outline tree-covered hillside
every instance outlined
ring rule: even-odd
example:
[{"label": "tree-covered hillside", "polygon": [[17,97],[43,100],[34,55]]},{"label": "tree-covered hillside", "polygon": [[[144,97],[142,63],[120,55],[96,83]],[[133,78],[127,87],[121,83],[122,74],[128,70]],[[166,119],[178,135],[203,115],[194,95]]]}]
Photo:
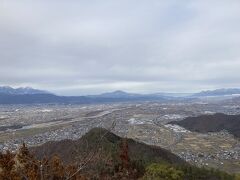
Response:
[{"label": "tree-covered hillside", "polygon": [[116,180],[123,179],[158,180],[156,179],[183,180],[236,180],[237,176],[232,175],[222,172],[216,170],[200,168],[195,167],[188,164],[170,152],[161,148],[153,146],[149,146],[130,139],[122,138],[104,129],[98,128],[92,130],[80,139],[77,141],[71,141],[69,140],[57,142],[50,142],[30,150],[24,145],[15,154],[8,151],[0,154],[0,179],[13,180],[11,179],[48,180],[52,179],[59,180],[67,180],[104,179],[108,180],[111,179]]}]

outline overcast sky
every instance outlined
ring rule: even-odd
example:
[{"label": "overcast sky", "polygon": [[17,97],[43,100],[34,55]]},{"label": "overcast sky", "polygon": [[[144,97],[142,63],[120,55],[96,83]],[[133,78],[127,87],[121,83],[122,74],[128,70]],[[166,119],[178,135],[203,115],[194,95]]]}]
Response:
[{"label": "overcast sky", "polygon": [[122,0],[118,1],[114,0],[84,0],[0,0],[0,86],[9,85],[14,87],[27,86],[48,90],[58,94],[67,95],[98,94],[105,91],[122,90],[141,93],[162,92],[192,92],[209,89],[235,87],[240,87],[240,0],[234,0],[185,0]]}]

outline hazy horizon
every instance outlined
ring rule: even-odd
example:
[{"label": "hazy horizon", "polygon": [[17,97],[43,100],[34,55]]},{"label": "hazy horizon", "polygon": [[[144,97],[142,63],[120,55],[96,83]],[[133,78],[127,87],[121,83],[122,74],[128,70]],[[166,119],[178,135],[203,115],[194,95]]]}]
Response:
[{"label": "hazy horizon", "polygon": [[240,68],[240,21],[240,1],[196,1],[190,0],[178,1],[174,0],[166,1],[157,0],[147,1],[95,1],[88,2],[84,1],[71,1],[53,0],[33,1],[1,0],[0,5],[0,85],[16,87],[28,86],[39,89],[47,90],[56,94],[65,95],[76,95],[97,94],[119,90],[137,93],[154,93],[161,92],[190,93],[221,88],[239,88]]},{"label": "hazy horizon", "polygon": [[227,88],[209,89],[199,89],[198,91],[190,92],[180,92],[174,91],[176,92],[166,91],[157,91],[147,92],[143,92],[127,91],[119,89],[112,90],[100,91],[96,93],[85,93],[79,94],[79,93],[75,95],[73,94],[67,94],[55,93],[54,91],[50,91],[47,89],[38,89],[33,87],[27,86],[16,86],[0,85],[0,88],[4,88],[3,87],[16,89],[23,88],[27,88],[44,91],[50,93],[60,96],[77,96],[94,95],[100,95],[106,93],[112,93],[120,91],[124,93],[142,94],[169,94],[190,95],[197,93],[205,92],[207,91],[224,90],[228,90],[235,89],[240,90],[240,88],[236,87]]}]

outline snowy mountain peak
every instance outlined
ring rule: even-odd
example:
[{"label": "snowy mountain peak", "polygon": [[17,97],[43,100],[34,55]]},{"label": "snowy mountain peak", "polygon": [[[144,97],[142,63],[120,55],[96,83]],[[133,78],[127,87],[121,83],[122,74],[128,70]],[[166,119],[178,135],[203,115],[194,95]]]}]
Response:
[{"label": "snowy mountain peak", "polygon": [[13,88],[9,86],[0,86],[0,93],[3,94],[14,94],[12,95],[16,94],[14,95],[29,94],[50,94],[49,92],[41,90],[30,88],[32,87],[25,87]]}]

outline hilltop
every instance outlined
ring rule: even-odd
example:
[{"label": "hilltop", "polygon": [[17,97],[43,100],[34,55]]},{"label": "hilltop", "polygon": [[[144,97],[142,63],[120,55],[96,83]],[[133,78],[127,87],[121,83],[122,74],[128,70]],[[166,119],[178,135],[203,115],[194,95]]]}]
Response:
[{"label": "hilltop", "polygon": [[191,131],[199,132],[201,133],[214,132],[218,132],[222,130],[226,130],[230,133],[234,135],[236,137],[240,138],[240,115],[228,115],[220,113],[217,113],[213,115],[203,115],[196,117],[188,117],[183,120],[170,122],[170,124],[176,124],[185,128]]},{"label": "hilltop", "polygon": [[[76,162],[80,159],[84,158],[87,153],[99,148],[101,152],[101,156],[113,156],[110,158],[114,158],[119,151],[119,145],[124,139],[120,137],[105,129],[99,128],[94,128],[78,140],[72,141],[74,140],[64,140],[60,141],[48,142],[40,146],[33,148],[32,150],[36,156],[40,159],[44,157],[50,157],[55,154],[58,154],[61,159],[62,159],[64,163]],[[160,162],[166,162],[172,164],[185,164],[185,162],[177,156],[166,150],[162,148],[155,146],[151,146],[135,141],[131,139],[126,139],[128,145],[129,151],[129,155],[132,160],[139,160],[143,161],[147,163]],[[104,135],[103,139],[101,137]],[[100,142],[100,145],[97,144]]]},{"label": "hilltop", "polygon": [[161,179],[178,180],[184,179],[189,180],[193,179],[198,180],[206,179],[207,180],[219,180],[224,179],[235,180],[235,176],[219,171],[200,168],[190,165],[172,153],[159,147],[146,145],[130,139],[122,138],[105,129],[99,128],[94,128],[81,138],[75,141],[69,140],[65,140],[57,142],[49,142],[37,147],[31,148],[30,150],[24,145],[15,153],[10,153],[9,151],[5,153],[0,153],[0,179],[72,179],[76,180],[99,179],[107,180],[111,179],[116,180],[124,180],[128,179],[132,180],[139,179],[143,180],[156,179]]}]

